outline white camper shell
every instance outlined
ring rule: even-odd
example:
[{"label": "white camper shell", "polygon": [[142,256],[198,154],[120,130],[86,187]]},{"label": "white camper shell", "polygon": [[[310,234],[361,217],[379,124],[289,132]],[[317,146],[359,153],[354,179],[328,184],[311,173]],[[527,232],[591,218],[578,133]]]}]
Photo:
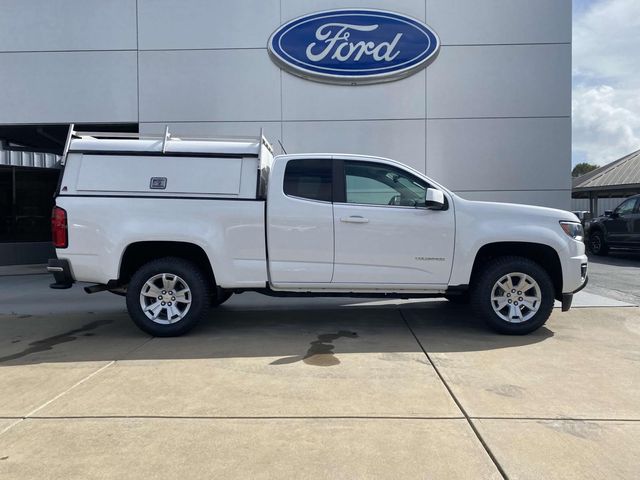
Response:
[{"label": "white camper shell", "polygon": [[258,138],[194,139],[172,138],[168,133],[162,138],[99,138],[97,133],[86,134],[78,133],[71,139],[66,159],[65,179],[76,179],[66,182],[61,193],[73,195],[99,196],[110,195],[116,196],[191,197],[241,199],[256,199],[264,196],[267,175],[273,160],[273,148],[261,133]]}]

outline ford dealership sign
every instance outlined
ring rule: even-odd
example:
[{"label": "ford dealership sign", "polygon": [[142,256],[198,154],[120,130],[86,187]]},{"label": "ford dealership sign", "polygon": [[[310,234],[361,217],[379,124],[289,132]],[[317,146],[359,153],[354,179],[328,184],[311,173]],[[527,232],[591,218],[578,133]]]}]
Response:
[{"label": "ford dealership sign", "polygon": [[345,84],[358,84],[384,82],[408,76],[425,66],[439,51],[439,37],[425,24],[413,18],[393,12],[364,9],[345,9],[313,13],[293,20],[281,26],[272,34],[268,44],[269,53],[276,63],[294,74],[314,80]]}]

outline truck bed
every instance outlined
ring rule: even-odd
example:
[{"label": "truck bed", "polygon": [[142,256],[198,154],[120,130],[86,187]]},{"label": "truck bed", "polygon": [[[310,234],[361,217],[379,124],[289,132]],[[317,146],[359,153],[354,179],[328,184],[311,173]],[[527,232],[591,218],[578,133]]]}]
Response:
[{"label": "truck bed", "polygon": [[219,285],[224,288],[261,288],[267,282],[264,220],[265,210],[264,201],[190,198],[152,198],[98,195],[80,196],[61,194],[57,199],[57,205],[69,212],[69,247],[58,251],[58,258],[70,260],[73,276],[87,282],[105,284],[118,277],[119,266],[113,258],[121,258],[126,247],[136,242],[171,241],[183,241],[199,245],[208,256]]}]

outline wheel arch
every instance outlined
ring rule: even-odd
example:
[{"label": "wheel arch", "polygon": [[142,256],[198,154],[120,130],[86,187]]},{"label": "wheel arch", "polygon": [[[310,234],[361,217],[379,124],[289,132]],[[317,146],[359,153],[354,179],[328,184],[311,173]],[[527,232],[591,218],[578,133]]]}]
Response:
[{"label": "wheel arch", "polygon": [[510,242],[496,242],[483,245],[478,251],[475,257],[472,269],[470,281],[470,285],[473,285],[478,274],[486,263],[492,259],[507,256],[518,256],[530,259],[538,264],[550,274],[554,287],[555,298],[559,300],[562,296],[563,281],[562,266],[559,255],[555,249],[548,245],[532,242],[508,241]]},{"label": "wheel arch", "polygon": [[605,235],[605,229],[603,225],[599,223],[593,223],[589,228],[589,233],[595,232],[599,232]]},{"label": "wheel arch", "polygon": [[210,282],[212,286],[216,286],[216,282],[211,262],[207,254],[201,246],[192,243],[175,241],[142,241],[129,244],[124,250],[122,255],[118,272],[118,284],[124,284],[128,283],[132,276],[140,267],[148,262],[159,258],[168,257],[176,257],[188,260],[199,266]]}]

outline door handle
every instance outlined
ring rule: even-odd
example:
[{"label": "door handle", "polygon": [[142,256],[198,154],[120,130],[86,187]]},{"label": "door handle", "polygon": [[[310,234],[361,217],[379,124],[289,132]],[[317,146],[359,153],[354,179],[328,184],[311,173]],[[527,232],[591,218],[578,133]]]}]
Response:
[{"label": "door handle", "polygon": [[347,217],[342,217],[340,220],[345,223],[368,223],[369,221],[368,219],[361,216],[351,216]]}]

